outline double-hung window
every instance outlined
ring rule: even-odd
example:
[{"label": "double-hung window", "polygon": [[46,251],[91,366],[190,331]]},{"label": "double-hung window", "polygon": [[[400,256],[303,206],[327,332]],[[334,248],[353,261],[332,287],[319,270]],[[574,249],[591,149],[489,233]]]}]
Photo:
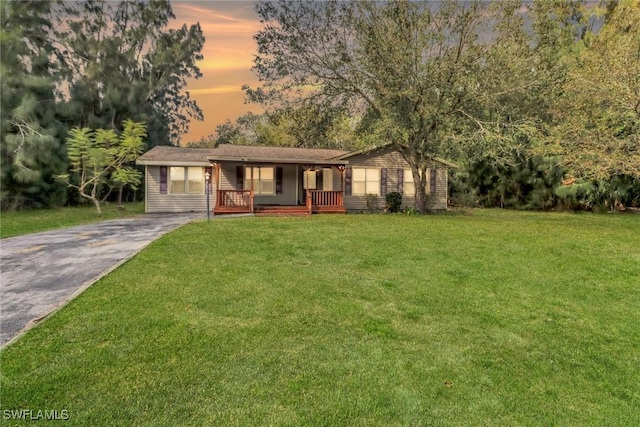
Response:
[{"label": "double-hung window", "polygon": [[170,178],[170,193],[175,194],[204,194],[204,168],[200,167],[171,167],[169,172]]},{"label": "double-hung window", "polygon": [[243,182],[244,189],[248,190],[252,188],[251,184],[251,180],[253,176],[253,184],[254,194],[259,195],[271,195],[275,194],[275,168],[271,166],[263,167],[259,167],[245,167],[245,178]]},{"label": "double-hung window", "polygon": [[366,194],[380,195],[380,169],[368,168],[352,168],[352,194],[355,195],[368,195]]}]

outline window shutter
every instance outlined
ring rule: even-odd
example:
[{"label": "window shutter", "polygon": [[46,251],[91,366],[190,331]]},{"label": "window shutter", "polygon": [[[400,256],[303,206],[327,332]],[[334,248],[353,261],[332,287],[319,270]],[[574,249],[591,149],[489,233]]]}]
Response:
[{"label": "window shutter", "polygon": [[243,179],[244,175],[244,170],[243,172],[244,167],[242,165],[238,166],[237,166],[236,170],[237,186],[236,190],[243,190],[244,188],[244,183]]},{"label": "window shutter", "polygon": [[387,193],[387,169],[385,168],[381,168],[381,185],[380,192],[382,197],[385,197]]},{"label": "window shutter", "polygon": [[282,194],[283,190],[283,168],[281,167],[276,167],[276,194]]},{"label": "window shutter", "polygon": [[[205,177],[206,179],[206,174],[208,173],[210,177],[209,180],[209,194],[212,194],[213,181],[214,179],[213,172],[213,168],[211,167],[205,167]],[[207,183],[205,179],[205,187]]]},{"label": "window shutter", "polygon": [[160,166],[160,194],[167,194],[167,175],[168,167],[166,166]]},{"label": "window shutter", "polygon": [[435,196],[436,192],[436,184],[437,170],[433,169],[430,169],[430,194],[431,196]]},{"label": "window shutter", "polygon": [[346,167],[345,172],[345,195],[346,195],[350,196],[352,192],[352,167]]},{"label": "window shutter", "polygon": [[398,178],[397,185],[397,192],[401,194],[403,194],[404,174],[404,170],[402,169],[397,169],[397,180]]}]

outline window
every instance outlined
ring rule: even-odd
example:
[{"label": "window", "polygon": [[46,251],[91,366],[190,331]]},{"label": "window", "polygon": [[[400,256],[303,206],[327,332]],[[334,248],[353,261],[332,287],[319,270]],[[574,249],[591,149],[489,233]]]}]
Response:
[{"label": "window", "polygon": [[303,189],[316,190],[317,188],[316,171],[314,170],[306,170],[304,171],[303,180]]},{"label": "window", "polygon": [[187,168],[181,167],[170,167],[170,193],[175,194],[181,194],[185,193],[185,169]]},{"label": "window", "polygon": [[[411,169],[405,169],[403,173],[404,180],[403,185],[403,191],[404,195],[411,196],[415,196],[415,184],[413,176]],[[427,169],[427,175],[426,186],[425,190],[429,190],[429,169]]]},{"label": "window", "polygon": [[333,185],[333,169],[331,168],[323,168],[323,180],[322,178],[323,191],[332,191],[334,190]]},{"label": "window", "polygon": [[364,195],[369,194],[380,195],[380,170],[371,168],[352,168],[352,195]]},{"label": "window", "polygon": [[204,169],[200,167],[188,167],[187,170],[188,181],[187,186],[187,192],[191,194],[204,194],[205,190],[204,189]]},{"label": "window", "polygon": [[200,167],[170,167],[170,193],[175,194],[204,194],[204,168]]},{"label": "window", "polygon": [[411,169],[405,169],[403,175],[404,179],[403,186],[403,191],[404,195],[410,196],[414,196],[415,194],[415,186],[412,171]]},{"label": "window", "polygon": [[244,189],[247,190],[251,189],[251,179],[253,175],[253,188],[255,194],[268,195],[275,194],[275,178],[274,167],[246,167],[245,170]]}]

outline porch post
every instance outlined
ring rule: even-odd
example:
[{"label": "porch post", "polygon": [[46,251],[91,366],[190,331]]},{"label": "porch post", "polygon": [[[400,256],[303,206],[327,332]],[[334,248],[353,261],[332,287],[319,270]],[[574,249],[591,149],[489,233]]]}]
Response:
[{"label": "porch post", "polygon": [[250,165],[250,176],[251,180],[250,189],[250,213],[253,214],[254,212],[254,169],[253,165]]},{"label": "porch post", "polygon": [[214,162],[215,170],[216,188],[216,192],[220,190],[220,165],[218,162]]},{"label": "porch post", "polygon": [[344,208],[344,201],[345,177],[345,173],[346,167],[343,165],[339,165],[338,168],[341,174],[341,185],[340,202],[340,206]]},{"label": "porch post", "polygon": [[217,161],[213,163],[214,165],[215,171],[216,189],[216,193],[215,197],[216,197],[214,205],[214,216],[215,214],[215,207],[221,206],[220,187],[220,165]]},{"label": "porch post", "polygon": [[300,203],[299,198],[299,166],[300,165],[296,164],[296,193],[295,191],[296,199],[296,205],[298,205]]}]

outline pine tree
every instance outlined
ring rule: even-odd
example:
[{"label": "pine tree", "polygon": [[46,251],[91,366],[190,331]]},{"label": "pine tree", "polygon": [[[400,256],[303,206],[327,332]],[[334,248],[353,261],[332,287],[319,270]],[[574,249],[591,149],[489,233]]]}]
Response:
[{"label": "pine tree", "polygon": [[61,136],[65,130],[57,119],[54,92],[55,81],[54,76],[55,64],[52,63],[51,26],[49,15],[51,3],[35,1],[7,1],[0,5],[1,34],[0,41],[1,66],[0,70],[1,92],[0,96],[1,136],[1,158],[2,169],[0,177],[2,209],[12,210],[27,207],[40,207],[65,203],[65,188],[53,179],[54,175],[65,171],[67,165]]}]

